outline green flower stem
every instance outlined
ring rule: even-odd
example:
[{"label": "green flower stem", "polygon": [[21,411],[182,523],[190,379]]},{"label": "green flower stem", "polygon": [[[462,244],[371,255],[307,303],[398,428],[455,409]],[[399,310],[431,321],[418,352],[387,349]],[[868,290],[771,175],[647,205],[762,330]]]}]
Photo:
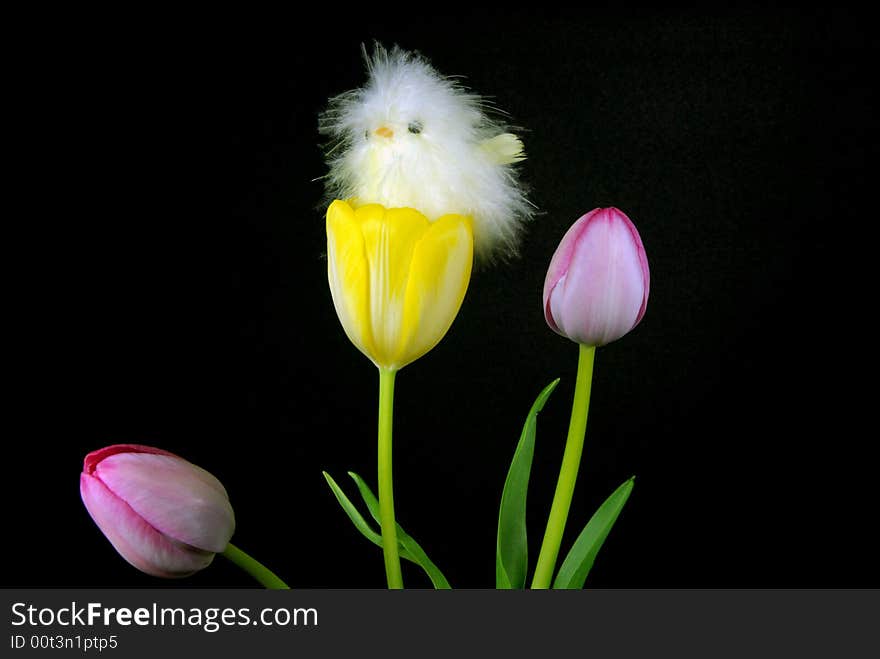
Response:
[{"label": "green flower stem", "polygon": [[532,589],[545,589],[550,587],[568,515],[578,473],[583,447],[589,407],[595,350],[593,346],[580,345],[576,385],[568,434],[559,476],[532,584]]},{"label": "green flower stem", "polygon": [[290,589],[288,585],[270,570],[243,551],[230,542],[221,554],[253,577],[261,584],[268,589]]},{"label": "green flower stem", "polygon": [[390,589],[402,589],[403,585],[394,512],[392,468],[392,431],[395,370],[380,368],[378,439],[378,490],[380,509],[380,522],[387,582]]}]

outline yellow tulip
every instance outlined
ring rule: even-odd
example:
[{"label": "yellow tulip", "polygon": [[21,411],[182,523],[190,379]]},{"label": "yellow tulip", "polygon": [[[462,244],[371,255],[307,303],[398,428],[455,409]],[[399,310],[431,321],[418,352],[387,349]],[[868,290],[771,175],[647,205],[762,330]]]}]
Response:
[{"label": "yellow tulip", "polygon": [[328,244],[328,279],[336,312],[348,337],[356,347],[381,369],[396,371],[430,351],[447,332],[459,310],[469,282],[473,260],[473,232],[470,218],[459,215],[446,215],[431,223],[422,213],[410,208],[386,208],[375,203],[356,207],[344,201],[336,200],[328,208],[326,221]]}]

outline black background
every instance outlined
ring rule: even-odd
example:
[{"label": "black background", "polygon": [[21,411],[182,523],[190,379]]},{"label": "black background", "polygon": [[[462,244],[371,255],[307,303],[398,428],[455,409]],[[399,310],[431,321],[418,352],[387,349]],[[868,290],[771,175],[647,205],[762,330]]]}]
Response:
[{"label": "black background", "polygon": [[[462,310],[442,344],[398,375],[395,428],[395,488],[398,518],[457,587],[492,587],[498,499],[525,414],[539,390],[556,376],[563,380],[541,416],[528,506],[532,562],[537,554],[560,460],[572,393],[578,348],[546,328],[540,295],[547,264],[562,234],[579,215],[598,206],[617,205],[635,221],[646,247],[653,279],[646,317],[634,333],[598,352],[585,452],[563,551],[598,504],[623,480],[635,473],[636,489],[589,577],[593,586],[878,586],[873,447],[877,433],[860,418],[870,416],[874,393],[870,320],[875,288],[870,245],[874,112],[869,102],[876,48],[865,16],[839,11],[733,11],[427,12],[369,8],[314,17],[268,17],[259,25],[168,16],[95,16],[68,30],[62,19],[35,32],[14,71],[23,89],[9,101],[23,117],[9,128],[25,142],[14,189],[26,202],[8,207],[7,222],[24,236],[12,240],[14,328],[12,384],[5,475],[4,585],[23,587],[247,587],[253,582],[222,559],[189,580],[164,582],[141,574],[121,560],[89,518],[78,496],[78,473],[85,453],[112,443],[143,442],[175,452],[217,474],[229,492],[239,522],[234,541],[298,587],[383,587],[381,551],[356,534],[320,476],[326,469],[354,496],[344,472],[355,469],[375,485],[376,371],[346,339],[335,316],[327,284],[317,115],[331,96],[364,82],[360,43],[374,40],[422,51],[442,73],[465,75],[465,83],[509,111],[527,146],[522,175],[541,214],[529,228],[518,261],[475,272]],[[427,587],[425,576],[405,565],[406,584]]]}]

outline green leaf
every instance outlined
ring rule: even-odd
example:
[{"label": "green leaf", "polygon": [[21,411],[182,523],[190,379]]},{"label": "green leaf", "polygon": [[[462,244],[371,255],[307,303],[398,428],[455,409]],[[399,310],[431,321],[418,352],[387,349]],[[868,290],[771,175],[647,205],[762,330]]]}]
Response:
[{"label": "green leaf", "polygon": [[[366,538],[378,546],[382,547],[381,535],[371,528],[334,480],[327,472],[322,472],[330,487],[341,506],[355,526]],[[400,557],[418,563],[409,552],[399,544]]]},{"label": "green leaf", "polygon": [[506,478],[500,505],[496,549],[496,589],[523,589],[525,585],[528,568],[528,556],[526,518],[526,506],[528,486],[535,444],[537,415],[542,409],[548,398],[559,382],[558,378],[546,387],[537,397],[527,417]]},{"label": "green leaf", "polygon": [[634,475],[616,489],[596,511],[578,537],[561,566],[553,585],[555,589],[581,589],[597,555],[628,498],[634,486]]},{"label": "green leaf", "polygon": [[[404,551],[410,556],[409,560],[421,566],[428,576],[436,589],[451,589],[451,586],[437,566],[432,562],[418,543],[410,536],[404,530],[400,525],[396,524],[397,535],[401,556],[404,556]],[[379,524],[379,502],[365,481],[357,474],[353,472],[348,472],[349,476],[354,480],[369,511],[374,520]]]}]

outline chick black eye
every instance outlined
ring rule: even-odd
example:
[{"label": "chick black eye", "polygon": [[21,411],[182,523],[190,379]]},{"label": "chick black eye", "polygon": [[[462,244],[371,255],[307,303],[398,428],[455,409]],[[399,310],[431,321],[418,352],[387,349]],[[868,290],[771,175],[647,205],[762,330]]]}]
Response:
[{"label": "chick black eye", "polygon": [[423,124],[419,121],[413,121],[408,124],[408,131],[413,134],[418,134],[422,132],[423,128]]},{"label": "chick black eye", "polygon": [[365,140],[369,140],[370,133],[369,129],[365,129],[364,134],[364,136]]}]

